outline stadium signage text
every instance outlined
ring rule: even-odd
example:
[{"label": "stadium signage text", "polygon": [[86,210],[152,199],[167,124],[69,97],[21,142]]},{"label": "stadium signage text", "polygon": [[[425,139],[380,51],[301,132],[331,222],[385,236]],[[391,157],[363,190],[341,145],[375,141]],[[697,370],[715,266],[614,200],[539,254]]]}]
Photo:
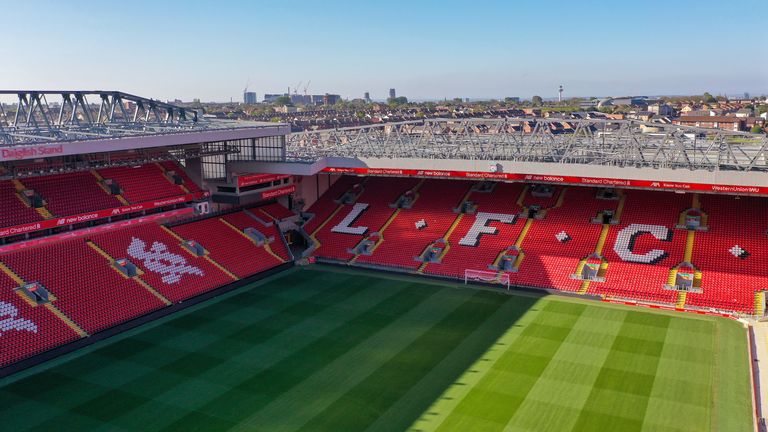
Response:
[{"label": "stadium signage text", "polygon": [[97,211],[47,220],[4,228],[0,228],[0,238],[54,228],[116,216],[148,210],[191,201],[207,196],[207,192],[202,194],[189,194],[164,200],[135,204],[112,209],[105,209]]},{"label": "stadium signage text", "polygon": [[83,237],[96,234],[124,228],[138,224],[186,215],[193,213],[193,208],[188,207],[178,209],[156,214],[126,220],[62,233],[53,235],[5,245],[0,247],[0,253],[22,250],[28,248],[66,239]]},{"label": "stadium signage text", "polygon": [[47,157],[56,155],[60,155],[64,153],[64,148],[62,144],[56,144],[54,145],[44,145],[9,148],[5,148],[0,151],[0,160],[9,160],[28,159],[38,157]]},{"label": "stadium signage text", "polygon": [[724,185],[713,184],[621,179],[589,177],[541,175],[495,172],[478,172],[435,170],[359,168],[328,167],[321,171],[326,173],[360,175],[386,175],[449,178],[481,179],[492,180],[522,181],[565,184],[596,185],[610,187],[631,187],[678,191],[737,193],[764,195],[768,195],[768,187],[754,186]]},{"label": "stadium signage text", "polygon": [[290,177],[289,175],[277,174],[265,174],[262,173],[258,174],[241,174],[237,175],[237,187],[244,187],[281,180]]},{"label": "stadium signage text", "polygon": [[286,195],[293,193],[296,189],[296,185],[290,185],[282,187],[263,192],[261,195],[262,200],[273,198]]}]

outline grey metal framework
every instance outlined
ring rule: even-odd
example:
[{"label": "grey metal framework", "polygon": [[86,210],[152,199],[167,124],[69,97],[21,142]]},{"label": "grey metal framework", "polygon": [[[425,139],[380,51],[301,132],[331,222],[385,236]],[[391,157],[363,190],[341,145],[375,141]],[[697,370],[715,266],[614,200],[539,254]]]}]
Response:
[{"label": "grey metal framework", "polygon": [[96,91],[76,90],[72,91],[34,90],[0,90],[0,95],[13,95],[18,101],[14,104],[0,104],[0,145],[12,145],[70,141],[183,132],[211,128],[212,124],[205,122],[199,122],[196,111],[166,103],[117,91]]},{"label": "grey metal framework", "polygon": [[768,140],[765,136],[748,133],[625,120],[544,118],[505,118],[501,119],[435,119],[328,130],[298,132],[289,136],[286,155],[286,161],[310,162],[326,157],[460,159],[555,163],[629,167],[684,168],[694,170],[710,170],[768,171],[766,156]]}]

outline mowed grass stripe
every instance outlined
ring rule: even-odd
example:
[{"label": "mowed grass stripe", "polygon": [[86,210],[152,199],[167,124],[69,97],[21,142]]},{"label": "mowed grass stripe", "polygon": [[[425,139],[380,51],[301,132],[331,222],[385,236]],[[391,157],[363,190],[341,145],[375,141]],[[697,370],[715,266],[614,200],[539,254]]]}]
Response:
[{"label": "mowed grass stripe", "polygon": [[472,388],[456,406],[436,430],[441,431],[483,429],[492,430],[502,430],[507,424],[521,405],[566,338],[567,338],[585,306],[576,303],[571,313],[546,313],[546,307],[550,302],[541,302],[533,319],[522,330],[520,334],[486,373]]},{"label": "mowed grass stripe", "polygon": [[618,430],[630,432],[642,430],[644,420],[667,330],[671,318],[666,315],[653,315],[642,312],[627,311],[625,319],[617,335],[609,355],[606,359],[589,396],[572,430]]},{"label": "mowed grass stripe", "polygon": [[717,326],[713,372],[714,377],[712,384],[715,396],[712,419],[713,430],[724,431],[752,430],[753,404],[751,391],[750,358],[747,354],[747,336],[740,324],[724,319],[720,319]]},{"label": "mowed grass stripe", "polygon": [[[571,331],[565,339],[524,400],[505,427],[506,430],[570,430],[577,421],[584,404],[585,404],[616,339],[626,315],[624,311],[562,302],[551,301],[543,309],[545,313],[576,313],[580,314]],[[543,411],[548,415],[540,415]]]},{"label": "mowed grass stripe", "polygon": [[[364,430],[401,398],[405,393],[442,360],[458,345],[499,309],[506,299],[489,293],[477,292],[450,314],[434,324],[428,331],[394,356],[386,363],[371,373],[369,377],[350,390],[304,426],[300,430],[338,430],[349,431]],[[403,421],[406,426],[412,422],[412,418]],[[351,409],[354,415],[350,415]]]},{"label": "mowed grass stripe", "polygon": [[[93,353],[120,342],[121,336],[42,366],[41,370],[0,381],[0,422],[3,430],[23,431],[76,430],[295,430],[301,425],[308,429],[388,431],[406,429],[417,417],[453,419],[440,425],[447,430],[615,430],[676,431],[700,430],[745,432],[751,430],[751,399],[746,334],[739,324],[722,319],[656,312],[555,297],[535,299],[462,289],[455,286],[351,271],[341,272],[317,267],[295,270],[195,306],[181,313],[128,332],[123,338],[129,346]],[[467,300],[482,298],[500,305],[476,307],[475,313],[460,314]],[[435,430],[426,422],[418,421],[422,431]],[[401,312],[401,303],[417,303]],[[258,375],[262,382],[247,382]]]},{"label": "mowed grass stripe", "polygon": [[[148,343],[138,335],[117,342],[97,350],[89,355],[13,384],[6,389],[16,394],[51,405],[57,405],[75,411],[92,412],[94,417],[104,417],[99,411],[112,409],[111,402],[120,398],[104,398],[118,387],[129,400],[133,394],[144,398],[158,398],[178,388],[184,388],[189,379],[221,364],[225,359],[215,346],[208,346],[206,350],[192,351],[167,346],[161,343]],[[315,301],[299,301],[294,312],[303,314],[305,320],[330,308],[358,300],[369,302],[377,301],[377,297],[365,292],[365,284],[349,277],[310,297]],[[194,345],[195,340],[204,339],[205,334],[191,330],[179,330],[176,325],[180,319],[189,319],[185,316],[172,320],[159,327],[151,328],[149,332],[163,335],[177,333]],[[102,382],[97,384],[86,382],[84,377],[92,377],[95,372],[102,376]],[[74,394],[65,396],[57,389],[70,386],[80,390]],[[254,329],[264,329],[270,318],[254,321]],[[273,327],[268,337],[277,337],[281,332]],[[134,406],[126,403],[122,410],[129,414]],[[239,345],[240,349],[252,349],[252,344],[247,346]],[[138,376],[133,376],[137,370],[146,372]],[[260,302],[260,297],[255,295],[254,300]],[[304,277],[305,283],[313,279]],[[285,316],[277,311],[276,316]],[[233,346],[231,341],[224,346]],[[227,340],[217,338],[220,343]],[[241,369],[233,366],[233,370]],[[281,321],[284,326],[289,324]]]},{"label": "mowed grass stripe", "polygon": [[[471,291],[441,289],[438,294],[431,297],[406,313],[390,324],[306,379],[298,386],[285,393],[241,424],[238,430],[249,430],[256,426],[271,431],[296,430],[324,410],[338,398],[369,376],[371,372],[390,360],[393,356],[421,336],[437,322],[453,311],[472,295]],[[351,368],[350,365],[360,365]],[[409,410],[415,409],[410,405]]]},{"label": "mowed grass stripe", "polygon": [[[685,430],[692,431],[711,430],[711,407],[713,403],[713,388],[706,383],[711,379],[714,365],[715,323],[692,320],[675,320],[670,322],[660,359],[643,426],[646,430],[671,431],[683,429],[679,425],[685,425]],[[700,333],[692,330],[705,324],[711,330],[706,333]],[[709,354],[701,356],[688,345],[690,341],[694,342],[699,350]],[[686,352],[690,353],[688,357],[681,357]]]},{"label": "mowed grass stripe", "polygon": [[[238,383],[233,385],[231,390],[198,407],[195,411],[224,419],[234,424],[241,422],[311,376],[331,362],[394,321],[441,290],[412,284],[388,284],[384,281],[359,278],[360,282],[373,289],[380,284],[384,292],[392,292],[386,298],[369,308],[359,310],[355,315],[344,320],[337,316],[338,325],[330,333],[314,338],[308,343],[270,366],[255,370]],[[194,425],[195,414],[191,414],[168,426],[167,430],[182,430]]]},{"label": "mowed grass stripe", "polygon": [[[518,333],[531,314],[527,313],[540,299],[531,297],[509,297],[496,312],[485,321],[473,334],[466,338],[447,356],[373,423],[366,430],[370,432],[386,432],[393,429],[404,430],[430,430],[413,426],[419,424],[417,418],[435,420],[435,416],[441,419],[450,412],[455,404],[454,395],[463,394],[479,380],[495,359],[494,352],[500,351],[499,347],[504,346],[507,335]],[[414,412],[415,416],[403,414]],[[413,419],[418,423],[407,423]],[[442,410],[442,406],[450,407]]]}]

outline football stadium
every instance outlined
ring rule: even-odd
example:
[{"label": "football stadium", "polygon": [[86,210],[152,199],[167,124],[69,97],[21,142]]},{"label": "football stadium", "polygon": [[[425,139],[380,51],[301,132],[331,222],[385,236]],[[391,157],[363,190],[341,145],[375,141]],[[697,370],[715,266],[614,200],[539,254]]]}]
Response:
[{"label": "football stadium", "polygon": [[288,124],[207,119],[189,108],[117,91],[6,90],[18,102],[16,116],[0,114],[0,425],[7,431],[59,430],[468,431],[751,431],[763,428],[759,357],[767,340],[762,330],[768,286],[767,137],[744,132],[606,118],[532,118],[429,119],[320,130],[292,131]]}]

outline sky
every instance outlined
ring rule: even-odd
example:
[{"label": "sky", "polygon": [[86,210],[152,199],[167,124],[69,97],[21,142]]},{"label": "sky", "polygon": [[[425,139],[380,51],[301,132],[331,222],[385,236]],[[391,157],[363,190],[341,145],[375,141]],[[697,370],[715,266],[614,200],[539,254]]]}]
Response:
[{"label": "sky", "polygon": [[367,90],[374,99],[386,99],[389,87],[412,100],[453,98],[556,97],[558,85],[564,85],[564,96],[679,95],[710,93],[717,95],[768,94],[768,48],[764,37],[768,4],[765,0],[605,1],[590,0],[506,1],[474,0],[301,1],[291,0],[253,1],[0,0],[0,30],[5,34],[0,47],[0,89],[91,89],[118,90],[151,98],[214,101],[240,100],[246,84],[262,98],[264,93],[282,93],[302,82],[311,94],[335,93],[351,99],[361,97]]}]

